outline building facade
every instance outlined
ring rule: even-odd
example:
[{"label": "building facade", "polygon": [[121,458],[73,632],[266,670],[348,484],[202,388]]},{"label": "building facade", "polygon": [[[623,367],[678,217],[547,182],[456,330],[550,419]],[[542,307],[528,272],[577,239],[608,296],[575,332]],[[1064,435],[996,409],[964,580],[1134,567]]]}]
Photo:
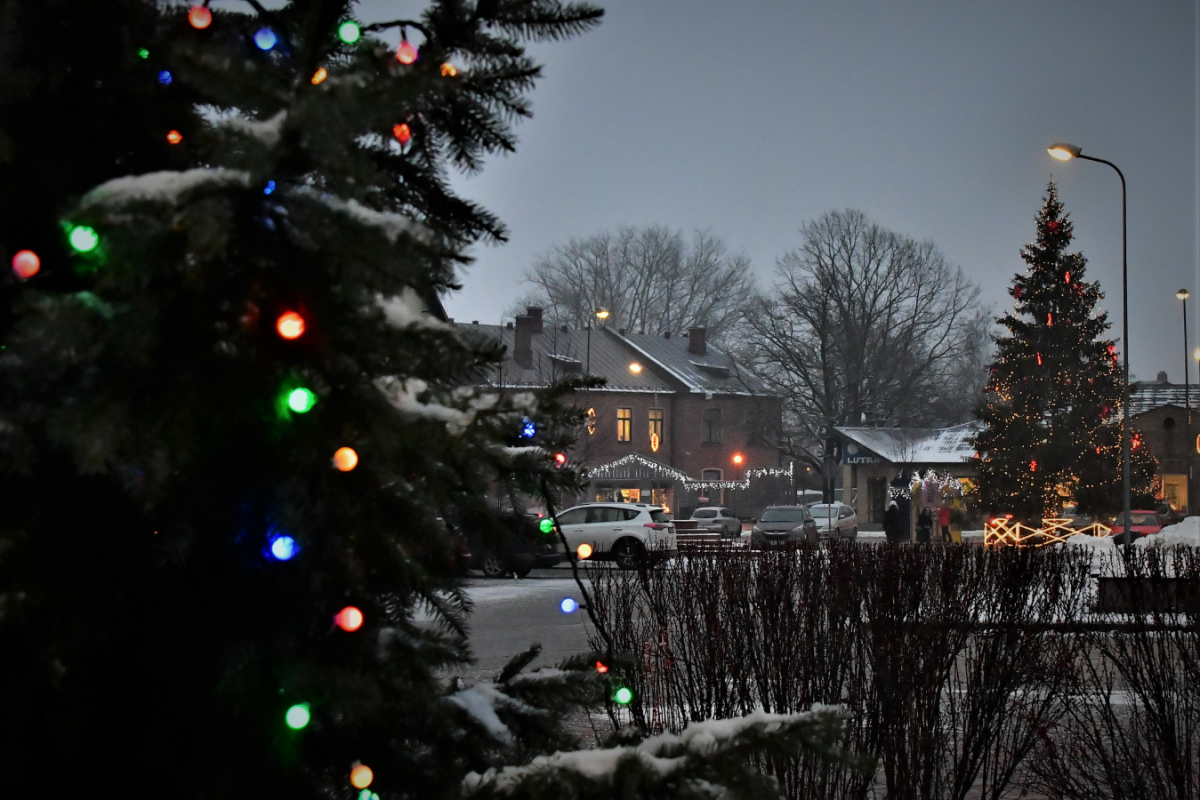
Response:
[{"label": "building facade", "polygon": [[1179,513],[1188,513],[1197,503],[1194,469],[1200,443],[1200,421],[1189,408],[1196,400],[1194,387],[1169,383],[1166,372],[1160,372],[1156,381],[1134,383],[1131,387],[1130,407],[1133,424],[1132,429],[1148,446],[1158,462],[1156,496]]},{"label": "building facade", "polygon": [[[488,385],[500,392],[541,388],[568,375],[601,377],[606,382],[602,387],[577,393],[576,402],[589,420],[569,458],[586,468],[592,477],[586,499],[657,503],[683,514],[698,504],[727,502],[742,488],[738,484],[771,477],[778,484],[783,463],[776,444],[782,425],[782,401],[725,353],[707,344],[704,328],[694,328],[680,336],[636,334],[605,326],[580,329],[544,325],[540,308],[531,308],[504,326],[470,325],[471,329],[497,340],[505,349],[505,360],[488,378]],[[777,487],[770,490],[770,502],[779,502]],[[741,496],[753,495],[752,485]]]}]

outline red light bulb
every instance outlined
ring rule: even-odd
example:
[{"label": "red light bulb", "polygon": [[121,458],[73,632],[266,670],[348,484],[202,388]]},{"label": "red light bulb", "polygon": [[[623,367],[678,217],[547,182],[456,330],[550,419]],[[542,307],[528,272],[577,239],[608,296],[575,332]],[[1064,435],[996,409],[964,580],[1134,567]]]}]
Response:
[{"label": "red light bulb", "polygon": [[302,316],[296,312],[292,311],[287,311],[278,318],[276,326],[277,331],[282,338],[289,340],[293,340],[299,338],[305,331],[305,322]]},{"label": "red light bulb", "polygon": [[176,145],[182,142],[183,138],[182,134],[178,130],[173,130],[168,133],[166,138],[171,145]]},{"label": "red light bulb", "polygon": [[40,269],[40,259],[37,254],[30,250],[22,250],[15,254],[12,260],[12,268],[14,272],[20,279],[24,280],[29,278],[36,274]]},{"label": "red light bulb", "polygon": [[601,674],[607,673],[609,668],[601,661],[597,661],[595,665],[597,672]]},{"label": "red light bulb", "polygon": [[400,141],[402,145],[407,144],[411,137],[411,128],[405,123],[397,124],[393,129],[393,133],[396,139]]},{"label": "red light bulb", "polygon": [[339,628],[350,633],[358,630],[362,625],[364,621],[364,615],[358,608],[351,606],[347,606],[340,611],[335,617],[335,622]]},{"label": "red light bulb", "polygon": [[397,53],[397,59],[404,64],[409,65],[415,62],[418,57],[418,50],[405,39],[403,39],[399,47]]},{"label": "red light bulb", "polygon": [[202,30],[210,26],[212,22],[213,18],[211,11],[207,8],[203,6],[194,6],[189,10],[188,17],[189,22],[194,28]]}]

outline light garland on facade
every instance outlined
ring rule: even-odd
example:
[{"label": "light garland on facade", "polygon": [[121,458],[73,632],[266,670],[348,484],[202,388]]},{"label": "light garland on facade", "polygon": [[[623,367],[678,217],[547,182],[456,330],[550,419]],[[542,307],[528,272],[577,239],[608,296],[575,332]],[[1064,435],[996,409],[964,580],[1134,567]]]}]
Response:
[{"label": "light garland on facade", "polygon": [[999,517],[988,520],[984,527],[984,545],[1040,546],[1063,543],[1070,537],[1081,534],[1097,537],[1105,537],[1111,535],[1113,529],[1099,522],[1077,528],[1072,526],[1073,520],[1068,518],[1046,518],[1042,520],[1043,526],[1039,528],[1029,526],[1007,517]]},{"label": "light garland on facade", "polygon": [[588,478],[613,479],[621,477],[613,473],[621,467],[633,464],[651,469],[659,473],[657,477],[681,482],[686,490],[733,489],[749,489],[752,479],[766,477],[789,477],[793,474],[789,468],[767,468],[746,470],[746,478],[732,481],[722,480],[696,480],[689,477],[686,473],[674,468],[654,461],[638,454],[633,453],[587,471]]}]

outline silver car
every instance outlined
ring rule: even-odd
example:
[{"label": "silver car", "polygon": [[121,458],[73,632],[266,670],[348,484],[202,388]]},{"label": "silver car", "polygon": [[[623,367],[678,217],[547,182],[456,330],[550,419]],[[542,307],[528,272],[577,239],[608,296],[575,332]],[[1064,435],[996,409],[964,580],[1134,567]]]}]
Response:
[{"label": "silver car", "polygon": [[741,521],[726,507],[702,507],[696,509],[691,516],[691,521],[697,521],[697,530],[720,534],[723,537],[735,538],[740,537],[742,529]]},{"label": "silver car", "polygon": [[819,538],[824,539],[838,538],[852,541],[857,539],[858,530],[856,513],[853,508],[843,503],[818,503],[807,506],[815,519]]},{"label": "silver car", "polygon": [[817,527],[812,515],[806,507],[797,505],[773,506],[766,508],[753,528],[751,535],[751,548],[756,550],[765,548],[785,546],[789,543],[806,541],[815,544],[818,540]]}]

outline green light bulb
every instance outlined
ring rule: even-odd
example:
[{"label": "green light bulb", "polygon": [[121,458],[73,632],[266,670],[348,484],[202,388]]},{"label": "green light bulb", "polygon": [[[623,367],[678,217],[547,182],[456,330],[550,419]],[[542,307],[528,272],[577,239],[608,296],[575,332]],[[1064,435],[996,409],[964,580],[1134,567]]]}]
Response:
[{"label": "green light bulb", "polygon": [[539,523],[539,529],[544,534],[551,534],[554,530],[554,521],[549,518],[543,518]]},{"label": "green light bulb", "polygon": [[621,687],[616,692],[614,696],[615,702],[622,705],[626,705],[632,701],[633,697],[632,691],[626,687]]},{"label": "green light bulb", "polygon": [[352,44],[358,41],[361,36],[361,29],[354,21],[346,21],[339,26],[338,33],[340,39],[347,44]]},{"label": "green light bulb", "polygon": [[99,245],[99,236],[93,228],[86,226],[76,226],[69,232],[69,241],[73,249],[81,253],[87,253],[92,251]]},{"label": "green light bulb", "polygon": [[293,390],[288,394],[287,401],[289,408],[297,413],[306,413],[316,404],[316,396],[309,390],[305,388],[298,388]]},{"label": "green light bulb", "polygon": [[145,48],[141,48],[138,52],[139,58],[144,59],[148,59],[150,54],[149,50]]},{"label": "green light bulb", "polygon": [[302,703],[291,706],[286,712],[285,719],[287,725],[294,730],[299,730],[304,728],[309,724],[311,717],[308,703]]}]

